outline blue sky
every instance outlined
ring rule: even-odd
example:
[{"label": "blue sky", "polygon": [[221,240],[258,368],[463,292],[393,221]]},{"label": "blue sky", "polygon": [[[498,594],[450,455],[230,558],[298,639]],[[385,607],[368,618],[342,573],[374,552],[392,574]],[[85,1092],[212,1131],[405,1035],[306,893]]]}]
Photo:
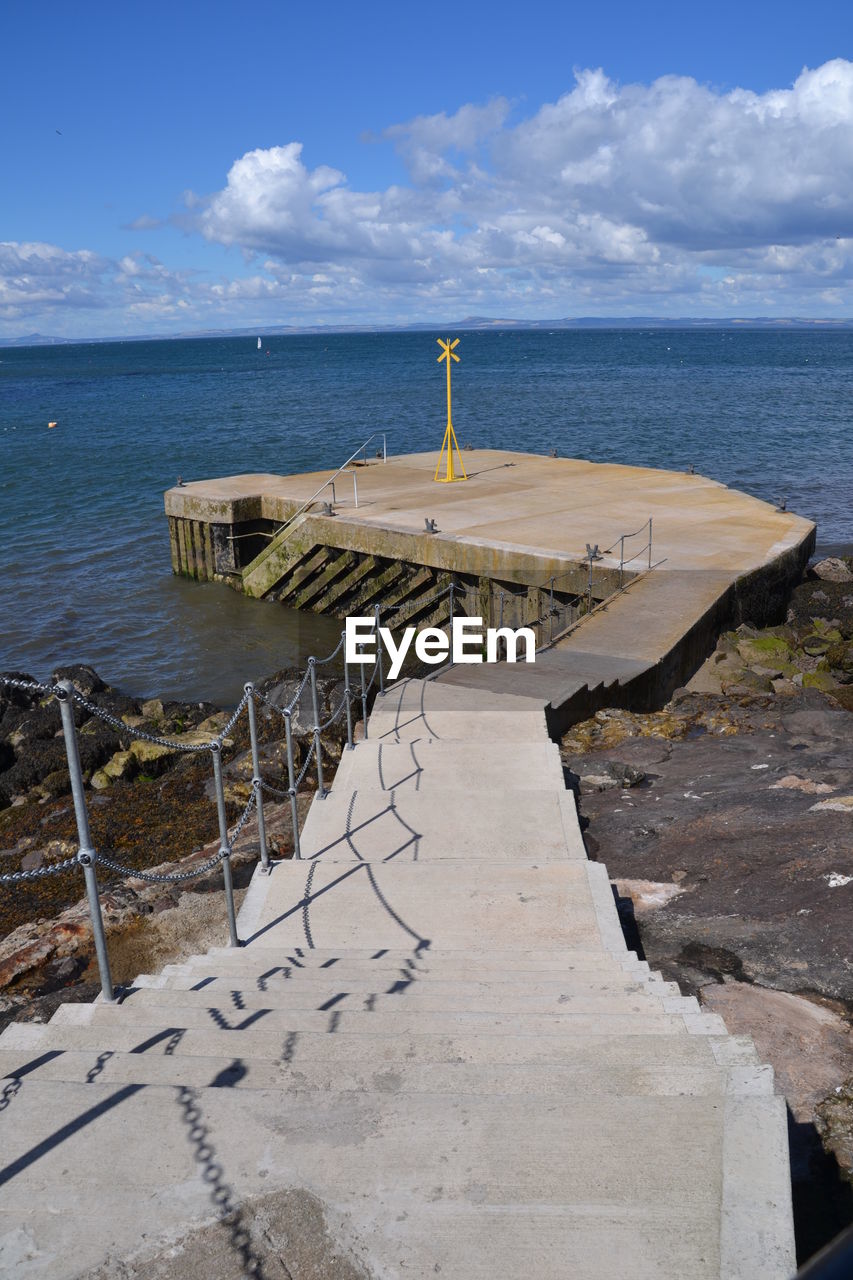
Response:
[{"label": "blue sky", "polygon": [[294,323],[443,321],[469,314],[542,318],[570,315],[849,315],[853,204],[853,16],[838,2],[605,5],[473,3],[430,7],[383,4],[84,3],[76,8],[50,0],[36,8],[6,6],[0,88],[3,170],[0,233],[0,336],[37,332],[84,336]]}]

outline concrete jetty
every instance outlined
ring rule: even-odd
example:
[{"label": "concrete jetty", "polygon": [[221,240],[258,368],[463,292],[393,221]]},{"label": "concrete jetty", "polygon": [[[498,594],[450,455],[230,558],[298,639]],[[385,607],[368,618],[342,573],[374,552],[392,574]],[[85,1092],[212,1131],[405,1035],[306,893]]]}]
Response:
[{"label": "concrete jetty", "polygon": [[[689,679],[712,650],[721,629],[747,619],[758,624],[777,622],[815,544],[813,523],[699,475],[492,450],[466,452],[468,482],[435,484],[436,453],[389,457],[336,475],[332,515],[323,513],[323,503],[332,502],[331,471],[292,476],[250,475],[200,481],[171,489],[165,495],[175,573],[224,581],[248,594],[340,617],[391,608],[398,624],[444,625],[449,603],[435,594],[453,579],[457,611],[484,618],[485,625],[532,626],[541,650],[534,668],[464,668],[448,673],[447,681],[543,698],[553,734],[605,704],[651,709]],[[587,545],[605,553],[590,563]]]},{"label": "concrete jetty", "polygon": [[404,680],[376,700],[367,739],[345,754],[330,794],[313,802],[302,836],[303,858],[255,875],[240,914],[241,949],[221,948],[137,980],[121,1005],[64,1005],[47,1025],[13,1024],[0,1038],[7,1107],[0,1117],[0,1272],[25,1280],[145,1275],[170,1280],[248,1275],[491,1280],[498,1274],[574,1280],[787,1280],[795,1271],[785,1108],[748,1038],[736,1037],[625,948],[605,867],[588,861],[541,698]]}]

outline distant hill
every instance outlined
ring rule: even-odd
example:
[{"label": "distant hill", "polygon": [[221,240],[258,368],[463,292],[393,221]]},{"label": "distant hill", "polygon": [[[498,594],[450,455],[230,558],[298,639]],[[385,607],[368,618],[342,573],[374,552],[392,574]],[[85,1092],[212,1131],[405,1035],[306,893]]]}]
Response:
[{"label": "distant hill", "polygon": [[70,338],[33,333],[15,338],[0,338],[0,347],[10,348],[92,343],[239,337],[359,333],[400,332],[431,332],[487,330],[678,329],[750,329],[773,330],[798,329],[853,330],[853,318],[763,317],[663,317],[657,316],[603,317],[589,316],[534,320],[472,316],[450,322],[414,322],[406,325],[360,324],[317,325],[278,325],[262,324],[243,328],[194,330],[177,333],[155,333],[93,338]]}]

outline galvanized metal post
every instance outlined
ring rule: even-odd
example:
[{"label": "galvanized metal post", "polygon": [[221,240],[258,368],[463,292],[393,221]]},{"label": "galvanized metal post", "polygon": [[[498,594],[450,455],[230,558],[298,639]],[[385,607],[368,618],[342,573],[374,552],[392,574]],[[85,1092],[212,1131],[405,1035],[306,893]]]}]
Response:
[{"label": "galvanized metal post", "polygon": [[310,677],[311,693],[314,723],[313,733],[318,784],[318,794],[322,800],[326,795],[323,778],[321,735],[318,696],[316,673],[316,661],[315,657],[309,657],[308,662]]},{"label": "galvanized metal post", "polygon": [[[347,743],[348,749],[353,749],[353,728],[351,698],[350,676],[349,665],[346,659],[346,653],[344,649],[344,675],[345,703],[347,730]],[[346,645],[346,634],[344,631],[341,638]]]},{"label": "galvanized metal post", "polygon": [[500,605],[499,606],[499,627],[503,627],[504,613],[504,593],[502,590],[499,594]]},{"label": "galvanized metal post", "polygon": [[265,826],[259,752],[254,694],[254,686],[252,682],[247,682],[244,687],[247,698],[247,704],[253,772],[252,784],[255,795],[255,800],[261,861],[264,872],[269,872],[269,858]]},{"label": "galvanized metal post", "polygon": [[619,582],[619,589],[621,590],[623,586],[624,554],[624,547],[625,535],[623,534],[620,538],[620,559]]},{"label": "galvanized metal post", "polygon": [[116,1003],[111,975],[94,862],[96,855],[92,843],[74,719],[71,681],[64,681],[57,684],[56,695],[59,703],[78,834],[78,850],[77,859],[83,869],[103,998],[105,1002]]},{"label": "galvanized metal post", "polygon": [[386,435],[387,434],[383,433],[383,463],[387,463],[387,452]]},{"label": "galvanized metal post", "polygon": [[589,614],[592,610],[593,571],[592,566],[593,565],[592,552],[590,551],[588,559],[589,559],[588,576],[588,612]]},{"label": "galvanized metal post", "polygon": [[549,640],[553,640],[554,620],[554,584],[555,580],[553,576],[550,581],[549,608],[550,627]]},{"label": "galvanized metal post", "polygon": [[380,607],[377,603],[374,607],[374,622],[376,641],[376,648],[379,679],[379,686],[380,694],[384,695],[385,691],[384,673],[382,657],[381,638],[379,633],[380,623]]},{"label": "galvanized metal post", "polygon": [[212,757],[215,788],[220,835],[220,851],[223,855],[222,860],[223,875],[230,940],[230,945],[238,948],[241,944],[237,933],[236,916],[233,892],[233,883],[230,860],[231,851],[228,839],[228,830],[223,781],[221,755],[221,745],[217,740],[210,747]]},{"label": "galvanized metal post", "polygon": [[296,776],[294,758],[291,718],[291,709],[285,709],[284,713],[286,736],[286,749],[288,773],[288,790],[290,798],[292,825],[294,845],[294,857],[299,860],[301,856],[298,816],[297,796],[295,780]]},{"label": "galvanized metal post", "polygon": [[650,570],[652,566],[652,517],[649,518],[649,544],[648,567]]},{"label": "galvanized metal post", "polygon": [[451,634],[452,632],[454,617],[454,582],[451,578],[449,589],[449,616]]},{"label": "galvanized metal post", "polygon": [[[361,661],[360,665],[361,694],[363,725],[363,734],[364,740],[368,740],[367,705],[367,692],[365,678],[365,663]],[[359,648],[360,656],[363,656],[360,643]]]},{"label": "galvanized metal post", "polygon": [[358,497],[357,478],[355,470],[353,470],[352,475],[353,480],[354,498],[354,504],[357,509],[358,507]]}]

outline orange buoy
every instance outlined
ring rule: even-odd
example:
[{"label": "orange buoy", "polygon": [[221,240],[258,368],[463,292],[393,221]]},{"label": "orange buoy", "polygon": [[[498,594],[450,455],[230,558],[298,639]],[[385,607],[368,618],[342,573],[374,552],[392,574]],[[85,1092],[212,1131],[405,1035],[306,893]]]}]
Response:
[{"label": "orange buoy", "polygon": [[55,421],[50,421],[48,424],[48,428],[51,429],[57,427],[58,423]]}]

